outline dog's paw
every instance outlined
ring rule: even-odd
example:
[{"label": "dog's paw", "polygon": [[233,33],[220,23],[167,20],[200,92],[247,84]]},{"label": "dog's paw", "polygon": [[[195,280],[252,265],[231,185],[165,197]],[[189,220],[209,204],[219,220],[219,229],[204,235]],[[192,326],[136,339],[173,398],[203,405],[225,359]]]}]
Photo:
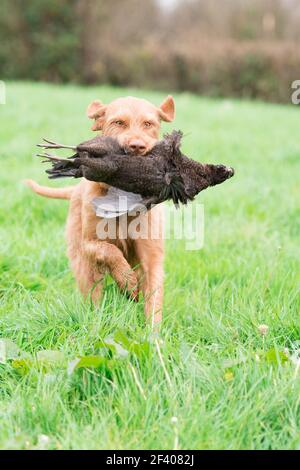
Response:
[{"label": "dog's paw", "polygon": [[130,291],[127,290],[126,293],[127,297],[129,300],[133,300],[134,302],[138,302],[139,300],[139,290],[140,289],[136,288]]},{"label": "dog's paw", "polygon": [[125,292],[127,297],[137,302],[139,293],[138,282],[136,274],[133,270],[124,269],[118,268],[113,269],[111,273],[113,277],[116,281],[120,289]]}]

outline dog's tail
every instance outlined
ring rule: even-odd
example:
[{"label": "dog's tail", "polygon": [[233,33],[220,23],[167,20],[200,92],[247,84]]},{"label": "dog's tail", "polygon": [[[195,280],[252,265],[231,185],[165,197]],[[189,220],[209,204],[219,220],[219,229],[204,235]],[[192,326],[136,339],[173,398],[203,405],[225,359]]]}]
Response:
[{"label": "dog's tail", "polygon": [[23,182],[27,185],[27,186],[31,188],[34,192],[44,197],[59,199],[70,199],[74,190],[74,186],[71,186],[63,188],[53,188],[45,186],[40,185],[34,181],[29,179],[28,179]]}]

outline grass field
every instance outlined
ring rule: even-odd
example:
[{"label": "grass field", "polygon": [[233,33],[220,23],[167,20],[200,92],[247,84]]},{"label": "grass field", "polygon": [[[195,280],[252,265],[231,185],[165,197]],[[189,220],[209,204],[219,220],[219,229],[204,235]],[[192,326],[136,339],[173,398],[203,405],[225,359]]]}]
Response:
[{"label": "grass field", "polygon": [[[300,161],[299,108],[257,103],[205,99],[188,94],[176,95],[177,121],[165,129],[180,128],[187,134],[183,144],[186,153],[203,161],[233,165],[237,175],[225,184],[206,191],[197,198],[205,204],[205,242],[202,251],[186,251],[184,241],[168,240],[166,244],[166,270],[164,319],[159,342],[145,326],[142,304],[132,304],[119,293],[111,280],[107,280],[102,306],[95,308],[83,301],[76,290],[65,253],[64,228],[69,203],[39,198],[20,183],[26,176],[46,184],[44,169],[35,156],[35,145],[43,135],[64,142],[78,142],[91,136],[90,123],[85,117],[85,107],[94,97],[107,101],[120,95],[131,94],[147,98],[158,104],[163,99],[163,94],[105,87],[86,88],[10,82],[7,86],[7,104],[0,106],[0,337],[0,447],[12,449],[46,448],[51,449],[107,448],[112,449],[300,449],[300,376],[297,359],[300,348],[299,297]],[[259,329],[260,324],[269,325],[268,335],[261,335]]]}]

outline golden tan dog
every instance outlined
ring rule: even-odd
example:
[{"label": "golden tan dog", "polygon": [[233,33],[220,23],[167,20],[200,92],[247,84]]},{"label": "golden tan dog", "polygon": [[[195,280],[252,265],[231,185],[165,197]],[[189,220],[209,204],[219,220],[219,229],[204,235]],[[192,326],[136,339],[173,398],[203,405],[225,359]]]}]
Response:
[{"label": "golden tan dog", "polygon": [[[97,236],[96,229],[99,219],[96,215],[91,203],[94,198],[106,194],[108,188],[106,184],[92,182],[82,179],[77,186],[62,188],[53,188],[41,186],[31,180],[26,181],[33,191],[43,196],[52,198],[71,199],[66,232],[68,254],[74,274],[80,289],[85,296],[91,293],[93,301],[97,302],[100,298],[104,273],[109,272],[122,290],[126,290],[133,299],[137,300],[140,286],[144,296],[146,317],[153,323],[160,322],[162,313],[163,293],[163,259],[164,255],[163,240],[163,217],[161,205],[155,207],[142,216],[148,224],[148,233],[152,233],[150,229],[159,227],[159,237],[154,237],[132,239],[129,235],[125,240],[120,235],[115,238],[102,240]],[[175,109],[173,97],[168,96],[158,108],[146,100],[130,97],[119,98],[106,105],[97,100],[92,102],[88,107],[87,112],[88,117],[94,120],[93,131],[101,130],[103,135],[116,137],[122,146],[129,147],[132,152],[141,156],[150,150],[159,138],[160,124],[161,120],[170,122],[174,119]]]}]

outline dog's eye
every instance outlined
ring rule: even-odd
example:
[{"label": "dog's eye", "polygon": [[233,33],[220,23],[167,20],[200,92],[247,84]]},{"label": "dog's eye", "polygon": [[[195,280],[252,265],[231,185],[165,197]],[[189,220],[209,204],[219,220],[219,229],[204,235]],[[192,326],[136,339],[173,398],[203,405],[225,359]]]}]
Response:
[{"label": "dog's eye", "polygon": [[153,123],[152,125],[152,122],[148,121],[145,121],[144,124],[145,127],[148,128],[152,127]]},{"label": "dog's eye", "polygon": [[113,122],[115,123],[113,124],[116,124],[118,126],[124,126],[125,124],[126,123],[122,120],[117,120]]}]

